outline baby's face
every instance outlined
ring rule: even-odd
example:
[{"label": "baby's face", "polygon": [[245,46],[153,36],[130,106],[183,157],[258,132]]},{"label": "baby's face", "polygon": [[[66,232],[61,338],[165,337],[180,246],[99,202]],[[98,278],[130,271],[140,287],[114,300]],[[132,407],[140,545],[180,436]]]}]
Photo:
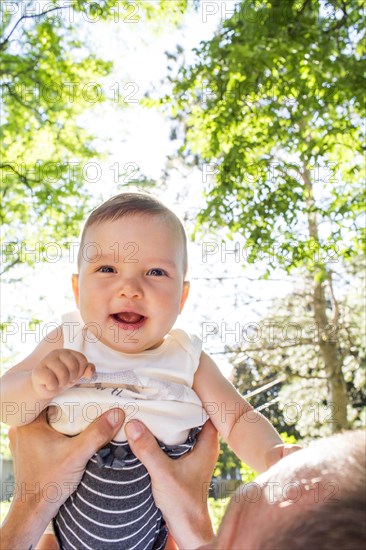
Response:
[{"label": "baby's face", "polygon": [[136,353],[160,346],[165,336],[172,327],[186,300],[190,283],[184,282],[183,263],[183,246],[180,235],[163,219],[157,216],[135,215],[114,221],[108,221],[89,227],[86,232],[83,245],[78,275],[73,275],[73,287],[75,298],[84,322],[88,325],[88,329],[99,340],[110,348],[129,353]]}]

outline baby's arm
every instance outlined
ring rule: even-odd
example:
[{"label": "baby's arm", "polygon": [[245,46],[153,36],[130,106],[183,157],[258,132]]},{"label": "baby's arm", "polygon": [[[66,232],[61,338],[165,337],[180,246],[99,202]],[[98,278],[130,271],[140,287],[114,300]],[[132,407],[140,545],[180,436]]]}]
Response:
[{"label": "baby's arm", "polygon": [[274,462],[280,459],[286,453],[283,453],[284,444],[277,432],[263,415],[258,412],[240,395],[229,381],[223,376],[215,363],[206,353],[202,352],[199,365],[194,378],[193,388],[200,398],[207,412],[216,428],[221,434],[235,453],[247,464],[259,472],[263,472]]},{"label": "baby's arm", "polygon": [[94,366],[88,363],[84,355],[78,352],[62,348],[63,342],[59,337],[60,329],[58,328],[51,332],[35,349],[28,357],[7,371],[2,377],[0,382],[1,412],[0,420],[11,425],[18,425],[27,424],[34,420],[47,405],[51,402],[52,398],[74,385],[81,376],[91,376],[94,371]]}]

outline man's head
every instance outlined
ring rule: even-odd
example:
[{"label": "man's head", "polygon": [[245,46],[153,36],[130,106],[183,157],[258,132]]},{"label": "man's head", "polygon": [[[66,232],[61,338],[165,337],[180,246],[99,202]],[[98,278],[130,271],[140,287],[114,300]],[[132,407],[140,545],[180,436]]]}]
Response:
[{"label": "man's head", "polygon": [[185,279],[187,267],[187,247],[184,229],[176,215],[151,195],[136,193],[126,193],[114,197],[92,212],[84,227],[78,260],[78,274],[74,274],[72,281],[75,299],[85,325],[96,339],[113,349],[127,353],[137,353],[159,347],[174,324],[186,301],[190,285]]},{"label": "man's head", "polygon": [[357,549],[362,547],[366,537],[365,512],[366,497],[365,490],[365,432],[353,431],[327,438],[283,459],[250,484],[239,488],[230,503],[215,543],[209,547],[224,550],[285,550],[310,550]]}]

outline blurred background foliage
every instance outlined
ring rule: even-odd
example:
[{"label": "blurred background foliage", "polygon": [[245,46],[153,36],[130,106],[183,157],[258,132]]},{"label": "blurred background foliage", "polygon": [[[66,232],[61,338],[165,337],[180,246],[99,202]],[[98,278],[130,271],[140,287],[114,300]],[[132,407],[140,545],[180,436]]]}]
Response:
[{"label": "blurred background foliage", "polygon": [[[290,371],[290,380],[305,373],[296,368],[296,348],[302,358],[303,368],[318,387],[320,399],[329,410],[328,423],[332,433],[349,427],[351,415],[344,369],[346,357],[342,331],[346,322],[335,286],[344,273],[364,264],[360,261],[365,248],[364,217],[365,195],[363,70],[364,18],[361,0],[330,2],[302,0],[256,2],[245,0],[240,2],[234,14],[224,20],[212,39],[199,43],[193,63],[186,64],[183,51],[177,50],[171,76],[174,93],[161,99],[161,105],[169,104],[171,116],[176,126],[175,135],[181,134],[184,142],[179,151],[188,161],[209,165],[212,176],[206,188],[207,205],[198,216],[197,233],[208,227],[213,230],[224,228],[229,236],[240,234],[249,248],[248,263],[256,263],[261,254],[267,261],[263,276],[267,277],[278,267],[299,276],[299,291],[292,304],[286,303],[281,319],[291,320],[294,313],[301,326],[312,323],[317,335],[296,337],[296,343],[287,341],[285,348],[275,340],[256,356],[267,364],[268,350],[272,350],[271,360]],[[242,371],[250,366],[250,361],[244,358]],[[312,351],[304,355],[305,345]],[[303,392],[299,403],[304,404]]]}]

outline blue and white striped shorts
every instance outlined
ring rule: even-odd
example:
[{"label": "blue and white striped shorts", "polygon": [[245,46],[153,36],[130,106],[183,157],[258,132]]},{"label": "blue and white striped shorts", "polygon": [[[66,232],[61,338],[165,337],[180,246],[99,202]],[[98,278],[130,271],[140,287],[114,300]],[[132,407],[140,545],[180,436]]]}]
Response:
[{"label": "blue and white striped shorts", "polygon": [[[146,469],[131,451],[127,442],[120,443],[112,442],[89,461],[82,479],[77,489],[60,509],[54,520],[54,527],[61,550],[159,550],[165,547],[168,532],[162,514],[155,504],[152,493],[150,477]],[[194,446],[199,428],[194,428],[184,444],[173,446],[167,446],[160,443],[161,448],[172,458],[176,458],[190,451]]]}]

